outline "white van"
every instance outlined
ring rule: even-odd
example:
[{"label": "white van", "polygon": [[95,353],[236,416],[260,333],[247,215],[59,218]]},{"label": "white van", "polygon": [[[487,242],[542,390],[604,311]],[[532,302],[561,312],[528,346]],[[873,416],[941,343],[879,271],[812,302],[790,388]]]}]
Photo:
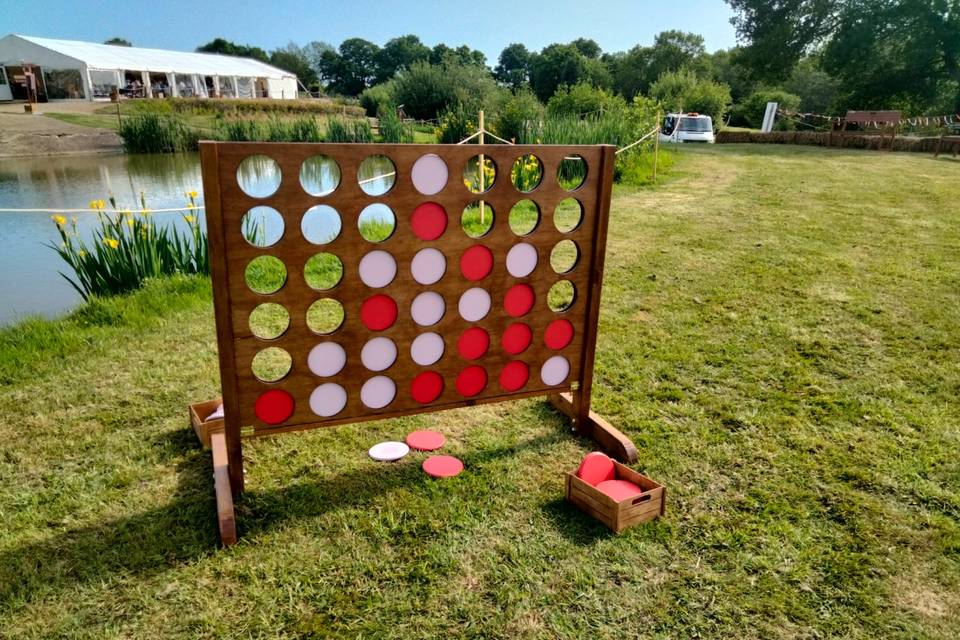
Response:
[{"label": "white van", "polygon": [[715,143],[715,139],[711,117],[695,113],[674,113],[667,114],[662,124],[659,141],[667,143]]}]

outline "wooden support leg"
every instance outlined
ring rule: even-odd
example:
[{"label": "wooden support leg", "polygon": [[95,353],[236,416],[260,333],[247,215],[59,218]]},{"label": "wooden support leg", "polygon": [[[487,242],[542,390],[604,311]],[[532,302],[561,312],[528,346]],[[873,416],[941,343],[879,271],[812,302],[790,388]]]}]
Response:
[{"label": "wooden support leg", "polygon": [[211,447],[213,460],[214,478],[217,506],[217,515],[222,546],[230,546],[237,542],[235,514],[228,465],[227,451],[224,434],[220,432],[211,434]]},{"label": "wooden support leg", "polygon": [[[615,428],[591,409],[584,424],[576,425],[578,432],[594,439],[607,454],[624,463],[633,463],[637,461],[638,455],[636,447],[627,436]],[[573,420],[577,413],[574,399],[572,393],[563,393],[550,396],[550,402],[558,410]]]}]

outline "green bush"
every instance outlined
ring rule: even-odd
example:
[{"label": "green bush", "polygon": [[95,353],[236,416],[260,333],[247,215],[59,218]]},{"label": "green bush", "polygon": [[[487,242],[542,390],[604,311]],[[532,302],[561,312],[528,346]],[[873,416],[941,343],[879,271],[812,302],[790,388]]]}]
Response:
[{"label": "green bush", "polygon": [[[767,102],[778,102],[780,108],[795,112],[800,109],[801,97],[781,90],[771,89],[761,89],[754,92],[741,103],[734,108],[733,113],[737,122],[753,128],[761,128],[766,108]],[[779,116],[775,124],[775,130],[793,130],[795,126],[793,121]]]},{"label": "green bush", "polygon": [[123,140],[125,150],[130,153],[160,153],[196,150],[199,136],[193,131],[177,116],[165,116],[147,112],[121,119],[118,132]]},{"label": "green bush", "polygon": [[403,123],[397,114],[395,108],[390,105],[382,105],[378,112],[379,128],[380,135],[383,142],[392,143],[412,143],[414,138],[413,131],[411,127]]},{"label": "green bush", "polygon": [[367,116],[371,117],[376,116],[380,112],[381,108],[387,105],[395,105],[394,90],[393,82],[389,81],[368,88],[363,91],[359,98],[360,106],[364,108]]},{"label": "green bush", "polygon": [[443,144],[455,144],[477,132],[477,123],[474,115],[469,112],[461,105],[457,105],[442,114],[436,134],[439,142]]},{"label": "green bush", "polygon": [[274,116],[266,120],[248,119],[226,119],[218,121],[212,137],[219,140],[260,142],[264,141],[279,142],[322,142],[324,137],[317,120],[312,116],[304,116],[285,121],[278,116]]},{"label": "green bush", "polygon": [[683,70],[663,73],[650,87],[649,95],[660,102],[668,112],[698,112],[712,117],[715,128],[720,126],[731,103],[730,88],[724,84],[698,78],[692,71]]},{"label": "green bush", "polygon": [[460,104],[469,111],[475,112],[485,105],[493,104],[497,98],[498,87],[486,69],[471,65],[448,64],[434,65],[424,62],[413,63],[410,68],[399,73],[393,80],[394,101],[398,106],[402,105],[404,112],[411,117],[419,119],[432,119]]},{"label": "green bush", "polygon": [[544,113],[544,107],[529,89],[518,89],[503,100],[496,112],[491,119],[490,130],[506,140],[519,140],[524,129],[542,120]]},{"label": "green bush", "polygon": [[561,85],[547,103],[547,113],[560,116],[564,115],[581,116],[589,114],[610,111],[622,111],[626,109],[627,103],[621,96],[617,96],[606,90],[586,83],[579,83],[572,86]]},{"label": "green bush", "polygon": [[373,142],[373,134],[367,119],[351,120],[336,118],[330,118],[327,124],[326,141],[334,143],[368,143]]},{"label": "green bush", "polygon": [[354,100],[344,99],[330,99],[326,98],[305,100],[252,99],[171,98],[164,100],[138,101],[133,104],[144,105],[137,108],[155,112],[159,109],[183,113],[236,115],[277,114],[307,114],[330,115],[337,114],[356,117],[364,115],[364,110]]}]

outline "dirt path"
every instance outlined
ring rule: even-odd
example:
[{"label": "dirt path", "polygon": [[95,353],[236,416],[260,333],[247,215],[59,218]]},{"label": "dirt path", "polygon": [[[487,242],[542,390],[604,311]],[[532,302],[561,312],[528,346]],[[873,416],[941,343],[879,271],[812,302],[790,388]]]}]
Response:
[{"label": "dirt path", "polygon": [[114,131],[74,125],[41,115],[32,115],[5,110],[0,110],[0,157],[12,157],[103,153],[114,153],[122,151],[122,140]]}]

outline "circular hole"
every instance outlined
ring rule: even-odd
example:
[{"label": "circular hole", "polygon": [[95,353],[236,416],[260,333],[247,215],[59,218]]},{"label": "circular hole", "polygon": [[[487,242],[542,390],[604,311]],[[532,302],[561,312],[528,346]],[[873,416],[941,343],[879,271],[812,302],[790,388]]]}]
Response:
[{"label": "circular hole", "polygon": [[587,165],[584,159],[578,155],[566,156],[560,163],[557,172],[557,179],[560,186],[566,190],[571,191],[580,187],[585,181],[587,174]]},{"label": "circular hole", "polygon": [[463,181],[468,190],[473,193],[478,194],[488,191],[494,183],[496,175],[496,168],[494,162],[488,156],[484,156],[481,170],[480,155],[471,157],[467,162],[463,174]]},{"label": "circular hole", "polygon": [[570,272],[576,265],[579,259],[579,249],[574,241],[566,239],[557,243],[551,251],[550,260],[551,266],[556,273],[561,274]]},{"label": "circular hole", "polygon": [[386,155],[372,155],[363,160],[358,169],[358,181],[360,188],[369,196],[379,196],[385,194],[392,188],[396,180],[396,170],[394,164]]},{"label": "circular hole", "polygon": [[581,223],[583,215],[582,207],[579,201],[574,198],[566,198],[559,203],[554,212],[554,223],[557,229],[564,233],[570,232],[578,228]]},{"label": "circular hole", "polygon": [[328,298],[324,298],[314,302],[308,309],[306,315],[307,326],[314,332],[320,334],[328,334],[337,330],[342,324],[344,320],[344,311],[341,303],[336,300]]},{"label": "circular hole", "polygon": [[340,385],[333,383],[325,383],[314,389],[309,398],[309,404],[312,411],[317,415],[323,417],[330,417],[339,413],[346,406],[347,396],[345,389]]},{"label": "circular hole", "polygon": [[301,220],[301,230],[305,239],[314,244],[328,244],[337,238],[341,230],[341,221],[338,211],[329,205],[317,205],[307,210]]},{"label": "circular hole", "polygon": [[247,266],[245,272],[246,283],[251,290],[260,294],[270,294],[276,292],[284,285],[287,275],[285,264],[274,256],[259,256],[250,261]]},{"label": "circular hole", "polygon": [[541,379],[543,383],[549,386],[555,386],[560,384],[566,380],[570,371],[570,365],[568,360],[562,356],[556,355],[545,361],[541,368]]},{"label": "circular hole", "polygon": [[463,211],[461,219],[461,225],[466,235],[472,238],[479,238],[487,234],[491,229],[493,225],[494,211],[491,205],[483,201],[473,201]]},{"label": "circular hole", "polygon": [[259,247],[268,247],[277,243],[283,235],[284,229],[284,221],[280,213],[271,207],[259,206],[250,209],[243,217],[241,221],[241,232],[249,244]]},{"label": "circular hole", "polygon": [[285,332],[289,326],[290,318],[287,308],[275,303],[263,303],[254,308],[248,319],[249,327],[252,334],[261,339],[268,340],[277,338]]},{"label": "circular hole", "polygon": [[281,182],[281,170],[276,161],[266,155],[253,155],[245,158],[239,165],[237,171],[237,181],[242,191],[253,198],[265,198],[276,192]]},{"label": "circular hole", "polygon": [[540,214],[538,206],[532,200],[524,199],[515,204],[511,209],[509,213],[509,226],[514,234],[520,236],[524,236],[529,234],[534,231],[539,222]]},{"label": "circular hole", "polygon": [[395,278],[397,271],[397,266],[396,261],[391,254],[381,250],[374,250],[364,255],[359,264],[359,274],[362,282],[372,288],[381,288],[387,286]]},{"label": "circular hole", "polygon": [[363,385],[360,392],[361,402],[370,409],[381,409],[391,403],[396,394],[396,386],[392,379],[386,376],[380,375],[369,379]]},{"label": "circular hole", "polygon": [[258,352],[254,357],[252,361],[251,368],[254,375],[260,380],[264,382],[274,382],[278,381],[288,374],[292,366],[292,359],[290,355],[286,350],[276,347],[269,347]]},{"label": "circular hole", "polygon": [[530,275],[535,269],[538,262],[538,254],[536,248],[532,245],[528,243],[518,243],[508,251],[506,259],[506,267],[509,274],[516,278],[524,278]]},{"label": "circular hole", "polygon": [[410,351],[412,360],[417,364],[421,366],[429,366],[435,364],[443,355],[445,348],[444,342],[441,336],[436,333],[430,332],[418,335],[411,343]]},{"label": "circular hole", "polygon": [[326,196],[333,192],[339,184],[341,179],[341,172],[337,163],[330,157],[323,155],[317,155],[309,158],[302,163],[300,171],[300,184],[308,194],[315,196]]},{"label": "circular hole", "polygon": [[513,164],[511,171],[511,180],[514,186],[520,191],[526,193],[533,191],[541,182],[543,175],[543,166],[539,158],[532,154],[527,154],[516,159]]},{"label": "circular hole", "polygon": [[365,207],[358,218],[358,224],[361,236],[367,241],[375,243],[384,241],[392,235],[396,225],[396,218],[392,210],[387,205],[380,203],[375,203]]},{"label": "circular hole", "polygon": [[567,280],[563,280],[554,284],[550,289],[548,293],[548,305],[551,310],[555,312],[561,312],[567,310],[573,305],[575,298],[575,289],[573,283]]},{"label": "circular hole", "polygon": [[312,348],[308,355],[308,367],[312,373],[318,376],[325,377],[333,376],[340,372],[346,364],[346,352],[342,346],[334,342],[323,342]]},{"label": "circular hole", "polygon": [[343,274],[343,266],[341,261],[336,255],[324,252],[316,254],[309,259],[304,268],[304,275],[307,285],[316,290],[329,290],[339,283]]},{"label": "circular hole", "polygon": [[417,159],[411,170],[411,179],[418,192],[425,195],[434,195],[443,189],[448,179],[448,171],[446,163],[436,154],[426,154]]}]

